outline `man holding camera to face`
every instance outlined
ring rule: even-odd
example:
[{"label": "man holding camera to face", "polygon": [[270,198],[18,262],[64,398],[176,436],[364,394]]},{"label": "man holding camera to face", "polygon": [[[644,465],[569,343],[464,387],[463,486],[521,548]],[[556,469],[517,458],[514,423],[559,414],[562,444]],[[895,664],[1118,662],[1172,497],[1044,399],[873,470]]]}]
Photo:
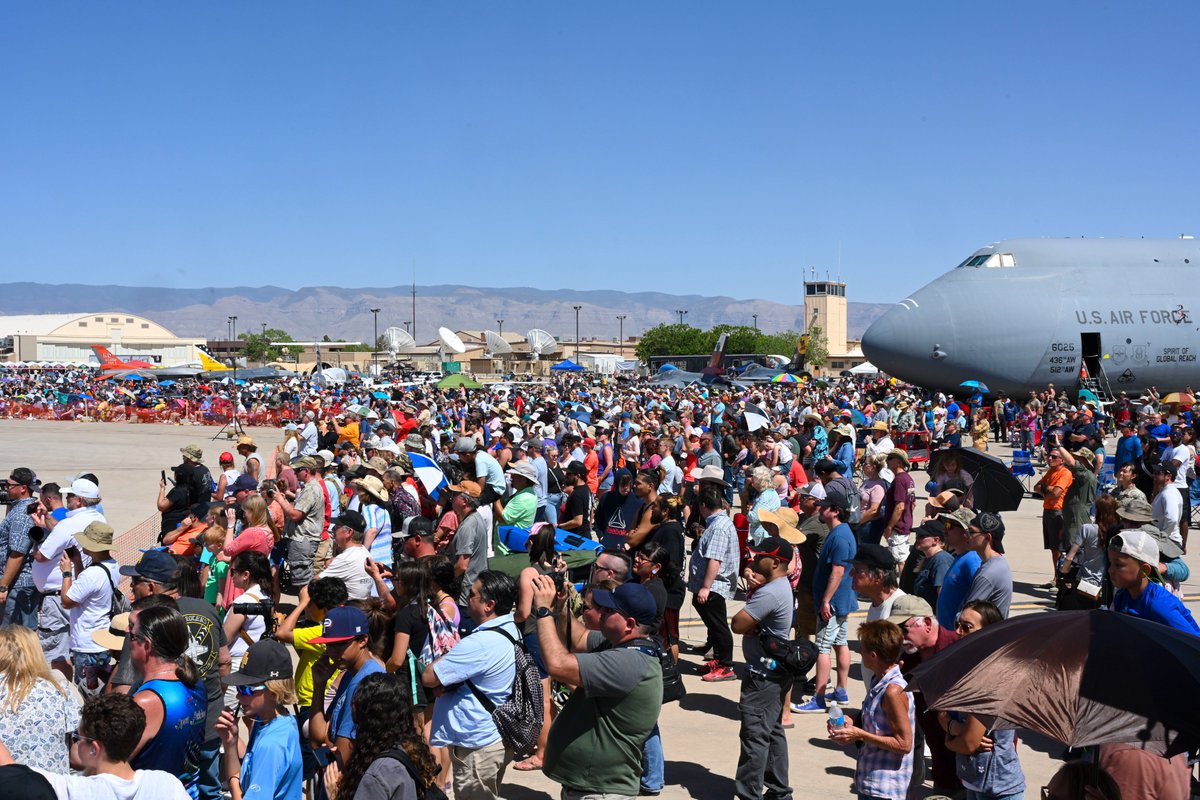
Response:
[{"label": "man holding camera to face", "polygon": [[33,525],[31,513],[37,502],[33,497],[35,477],[29,468],[21,467],[13,470],[6,480],[6,494],[10,503],[6,516],[0,524],[0,551],[5,557],[3,574],[0,578],[0,620],[4,624],[15,624],[36,630],[38,614],[36,590],[32,576],[32,551],[35,545],[29,534]]}]

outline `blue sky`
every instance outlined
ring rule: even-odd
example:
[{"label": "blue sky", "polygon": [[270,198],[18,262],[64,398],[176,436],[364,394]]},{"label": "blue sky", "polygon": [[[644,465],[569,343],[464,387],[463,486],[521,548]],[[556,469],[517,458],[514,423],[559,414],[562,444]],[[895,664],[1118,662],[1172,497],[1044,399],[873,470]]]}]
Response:
[{"label": "blue sky", "polygon": [[842,273],[852,300],[892,302],[995,239],[1026,235],[1159,236],[1200,233],[1197,148],[1200,108],[1192,95],[1200,58],[1194,39],[1200,6],[1176,3],[562,3],[183,3],[7,3],[0,11],[0,142],[5,164],[0,182],[0,267],[9,280],[173,286],[240,285],[386,285],[420,283],[656,290],[802,302],[799,277],[811,265]]}]

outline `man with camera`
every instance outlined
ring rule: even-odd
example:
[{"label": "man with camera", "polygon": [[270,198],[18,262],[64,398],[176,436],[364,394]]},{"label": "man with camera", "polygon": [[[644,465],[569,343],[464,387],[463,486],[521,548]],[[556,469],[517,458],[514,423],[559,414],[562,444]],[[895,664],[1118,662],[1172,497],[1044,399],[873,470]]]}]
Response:
[{"label": "man with camera", "polygon": [[32,552],[35,542],[29,537],[33,523],[32,514],[37,502],[33,498],[35,477],[29,468],[21,467],[13,470],[6,480],[6,494],[10,504],[6,516],[0,524],[0,551],[5,557],[3,575],[0,579],[0,601],[3,605],[0,611],[0,621],[4,624],[16,624],[32,629],[37,629],[38,607],[35,585],[32,576]]},{"label": "man with camera", "polygon": [[322,570],[328,560],[329,550],[328,540],[322,541],[322,535],[325,530],[325,497],[321,485],[323,478],[316,457],[307,456],[297,460],[293,466],[298,479],[303,484],[293,503],[286,498],[283,491],[273,488],[269,492],[269,499],[280,504],[288,524],[289,538],[287,557],[291,570],[292,586],[297,589],[310,583],[315,572]]},{"label": "man with camera", "polygon": [[[39,506],[35,506],[32,518],[37,530],[31,529],[31,538],[38,543],[33,549],[32,578],[41,598],[38,621],[38,635],[48,661],[69,678],[72,674],[70,657],[69,616],[62,604],[61,595],[64,571],[60,570],[60,562],[67,549],[76,547],[75,536],[82,533],[93,522],[107,522],[98,510],[101,500],[97,484],[83,477],[75,480],[67,491],[68,515],[60,523]],[[86,567],[91,564],[88,558],[81,566]]]}]

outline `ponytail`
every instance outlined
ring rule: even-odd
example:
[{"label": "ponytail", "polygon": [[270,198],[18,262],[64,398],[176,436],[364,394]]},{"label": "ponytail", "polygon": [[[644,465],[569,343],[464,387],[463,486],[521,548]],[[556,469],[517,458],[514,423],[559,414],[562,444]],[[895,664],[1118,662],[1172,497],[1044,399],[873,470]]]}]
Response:
[{"label": "ponytail", "polygon": [[189,688],[195,687],[200,681],[200,675],[198,667],[190,657],[185,654],[176,659],[176,677]]}]

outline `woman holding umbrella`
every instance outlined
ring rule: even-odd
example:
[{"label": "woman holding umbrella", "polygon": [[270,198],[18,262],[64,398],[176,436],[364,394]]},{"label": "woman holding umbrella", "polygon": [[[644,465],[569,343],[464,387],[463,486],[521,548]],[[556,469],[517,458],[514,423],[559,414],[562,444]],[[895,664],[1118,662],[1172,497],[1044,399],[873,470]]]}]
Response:
[{"label": "woman holding umbrella", "polygon": [[[1002,729],[989,732],[981,721],[973,714],[941,711],[938,715],[938,722],[946,732],[946,747],[956,754],[956,772],[967,791],[967,800],[1016,800],[1024,796],[1025,780],[1017,754],[1014,730]],[[961,611],[955,628],[961,637],[976,633],[988,625],[1004,621],[999,611],[992,603],[985,601],[969,601]]]}]

